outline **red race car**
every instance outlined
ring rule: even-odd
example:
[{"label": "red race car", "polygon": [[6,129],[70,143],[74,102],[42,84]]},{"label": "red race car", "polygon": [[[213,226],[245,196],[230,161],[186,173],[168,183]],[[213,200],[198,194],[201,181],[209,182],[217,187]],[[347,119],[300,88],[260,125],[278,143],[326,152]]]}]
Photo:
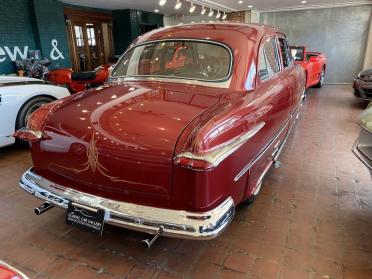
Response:
[{"label": "red race car", "polygon": [[110,74],[113,64],[106,64],[97,68],[93,71],[83,72],[73,72],[71,68],[64,68],[50,71],[48,75],[48,81],[50,81],[58,84],[67,86],[67,87],[71,93],[76,93],[87,89],[96,87],[106,82]]},{"label": "red race car", "polygon": [[301,64],[306,73],[306,77],[307,79],[306,84],[306,88],[314,86],[320,88],[323,86],[325,77],[327,60],[324,54],[317,52],[308,52],[305,46],[291,46],[291,52],[296,64]]}]

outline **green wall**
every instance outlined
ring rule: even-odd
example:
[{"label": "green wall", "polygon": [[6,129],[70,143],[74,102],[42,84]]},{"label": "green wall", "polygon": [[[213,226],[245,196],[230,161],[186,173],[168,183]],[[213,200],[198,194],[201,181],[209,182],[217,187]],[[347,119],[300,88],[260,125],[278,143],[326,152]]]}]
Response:
[{"label": "green wall", "polygon": [[14,67],[5,48],[8,48],[14,55],[14,47],[18,46],[22,53],[24,52],[24,46],[28,46],[30,50],[36,48],[36,43],[34,37],[34,31],[31,22],[31,2],[26,0],[1,0],[0,3],[0,73],[1,74],[14,72]]},{"label": "green wall", "polygon": [[51,59],[52,45],[52,40],[57,40],[57,48],[62,54],[56,61],[52,60],[52,65],[59,66],[69,66],[71,65],[68,47],[62,4],[56,0],[0,0],[0,74],[9,74],[15,72],[15,68],[12,60],[19,60],[25,57],[27,50],[41,50],[44,57]]},{"label": "green wall", "polygon": [[119,55],[123,54],[132,41],[137,38],[140,34],[140,24],[146,24],[157,25],[160,27],[164,27],[163,19],[163,15],[152,13],[134,10],[128,9],[123,10],[115,10],[112,12],[113,18],[113,33],[115,49],[115,54]]},{"label": "green wall", "polygon": [[[66,5],[57,0],[0,0],[0,74],[10,74],[15,72],[15,68],[13,64],[12,60],[19,60],[25,55],[27,55],[27,50],[33,50],[37,49],[42,51],[42,55],[52,61],[52,66],[70,67],[71,63],[63,7],[68,7],[78,9],[105,12],[112,14],[113,18],[113,31],[115,54],[122,54],[134,39],[140,35],[140,24],[149,24],[163,26],[163,15],[133,10],[116,10],[112,11],[88,8],[70,5]],[[53,51],[54,48],[51,42],[57,42],[57,47],[58,51]],[[58,58],[56,61],[51,58]]]},{"label": "green wall", "polygon": [[[62,67],[71,66],[67,35],[66,30],[63,8],[63,6],[61,2],[54,0],[33,0],[33,5],[35,17],[35,22],[37,31],[38,47],[42,52],[44,56],[49,57],[53,62],[54,66],[60,66]],[[56,48],[52,44],[56,39],[58,51],[52,49]],[[60,57],[56,60],[53,60],[53,58]]]}]

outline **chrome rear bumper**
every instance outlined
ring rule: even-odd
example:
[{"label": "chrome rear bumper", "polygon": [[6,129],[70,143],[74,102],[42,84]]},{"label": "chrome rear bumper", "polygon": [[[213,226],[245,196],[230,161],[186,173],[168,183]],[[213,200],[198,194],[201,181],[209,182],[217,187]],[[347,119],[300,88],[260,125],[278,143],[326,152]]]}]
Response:
[{"label": "chrome rear bumper", "polygon": [[36,174],[30,169],[24,173],[19,182],[20,187],[40,199],[62,208],[67,209],[69,201],[73,201],[79,204],[99,209],[105,210],[105,223],[147,233],[180,238],[200,240],[206,240],[215,238],[228,226],[234,217],[235,209],[233,199],[229,197],[217,207],[207,212],[199,213],[176,210],[165,209],[139,205],[112,200],[74,190],[54,183]]}]

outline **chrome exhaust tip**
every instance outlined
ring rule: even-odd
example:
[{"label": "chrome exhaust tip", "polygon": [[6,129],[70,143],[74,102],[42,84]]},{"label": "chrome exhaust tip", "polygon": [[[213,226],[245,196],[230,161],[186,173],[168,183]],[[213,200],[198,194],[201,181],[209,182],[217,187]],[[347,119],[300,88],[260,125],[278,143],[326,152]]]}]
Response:
[{"label": "chrome exhaust tip", "polygon": [[36,215],[40,215],[53,208],[54,208],[54,205],[51,204],[47,202],[44,203],[38,207],[34,209],[34,211]]},{"label": "chrome exhaust tip", "polygon": [[141,241],[141,244],[144,248],[148,249],[152,248],[151,247],[154,243],[159,237],[160,235],[158,234],[156,235],[155,235],[150,239],[145,239]]}]

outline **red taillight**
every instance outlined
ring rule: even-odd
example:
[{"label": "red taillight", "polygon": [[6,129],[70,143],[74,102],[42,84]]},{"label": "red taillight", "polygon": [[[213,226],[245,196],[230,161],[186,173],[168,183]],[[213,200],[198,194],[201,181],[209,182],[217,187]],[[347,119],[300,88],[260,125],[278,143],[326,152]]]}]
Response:
[{"label": "red taillight", "polygon": [[27,127],[22,128],[17,131],[13,134],[13,136],[22,140],[30,142],[35,142],[39,140],[43,137],[43,132],[42,132],[49,114],[55,104],[56,103],[51,103],[44,105],[31,114],[29,118],[27,123]]},{"label": "red taillight", "polygon": [[178,154],[174,159],[174,163],[186,168],[197,170],[208,170],[212,169],[216,167],[223,161],[238,149],[250,139],[254,136],[265,126],[265,122],[262,122],[241,134],[233,138],[222,143],[218,146],[211,150],[204,151],[198,152],[198,150],[193,152],[189,151],[184,151]]},{"label": "red taillight", "polygon": [[30,130],[37,131],[42,131],[43,127],[44,129],[45,122],[47,118],[49,113],[51,112],[51,108],[55,105],[54,103],[50,103],[42,106],[34,112],[33,112],[28,120],[27,124],[27,128]]},{"label": "red taillight", "polygon": [[174,162],[176,164],[180,165],[180,166],[196,170],[208,170],[213,168],[215,166],[209,162],[205,160],[201,159],[195,159],[186,157],[181,154],[179,156],[175,157]]}]

